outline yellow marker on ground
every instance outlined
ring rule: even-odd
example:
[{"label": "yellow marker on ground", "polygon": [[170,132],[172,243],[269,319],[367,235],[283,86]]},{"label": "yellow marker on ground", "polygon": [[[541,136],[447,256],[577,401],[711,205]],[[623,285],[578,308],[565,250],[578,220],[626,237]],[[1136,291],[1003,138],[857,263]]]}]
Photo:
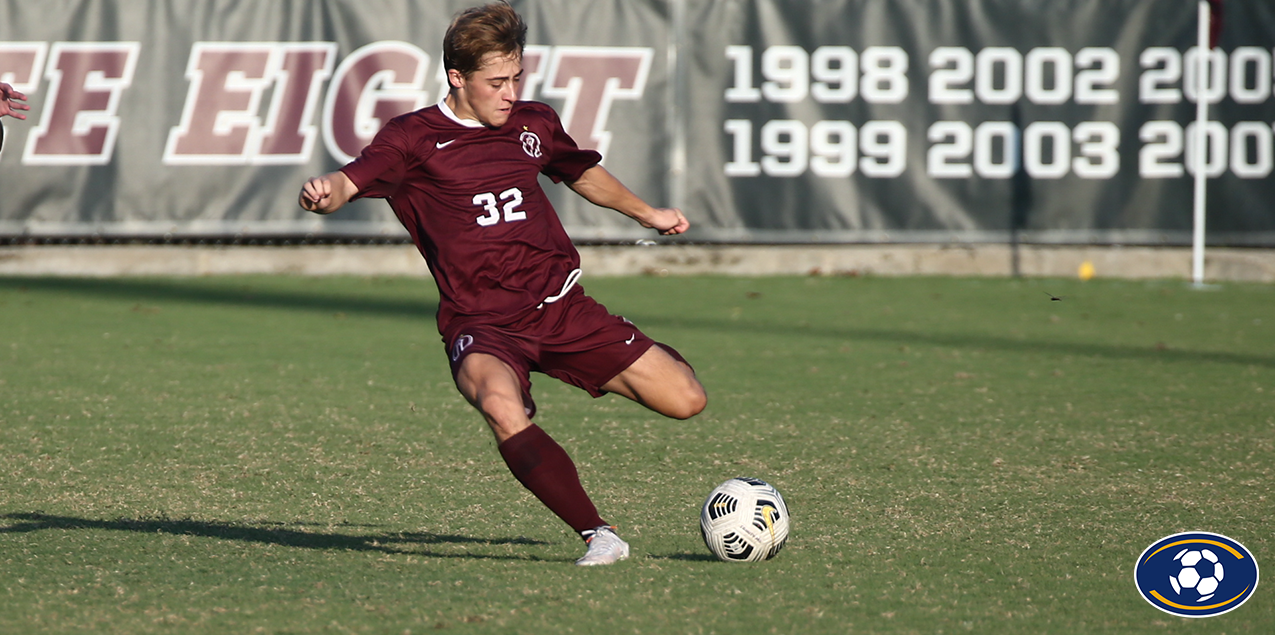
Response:
[{"label": "yellow marker on ground", "polygon": [[1078,272],[1078,277],[1082,280],[1088,280],[1094,277],[1095,273],[1094,266],[1090,261],[1086,260],[1080,266]]}]

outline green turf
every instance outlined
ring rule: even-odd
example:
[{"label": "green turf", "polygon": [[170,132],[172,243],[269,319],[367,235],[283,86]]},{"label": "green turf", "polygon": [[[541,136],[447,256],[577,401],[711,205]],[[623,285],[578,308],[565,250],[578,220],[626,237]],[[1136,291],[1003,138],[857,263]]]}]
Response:
[{"label": "green turf", "polygon": [[[585,280],[589,292],[692,360],[710,393],[709,408],[690,422],[665,420],[619,398],[596,399],[537,375],[538,422],[571,452],[598,506],[632,544],[635,557],[614,567],[584,570],[571,566],[583,545],[509,477],[481,420],[453,389],[432,318],[436,296],[428,280],[266,277],[189,279],[0,279],[0,633],[1210,633],[1275,633],[1275,591],[1267,581],[1242,608],[1220,617],[1191,621],[1162,614],[1138,597],[1132,567],[1143,548],[1167,534],[1190,530],[1219,531],[1247,545],[1261,566],[1275,565],[1275,287],[1235,284],[1203,292],[1172,282],[916,278],[637,278]],[[698,536],[697,509],[713,485],[738,474],[765,478],[783,490],[793,516],[792,540],[775,560],[754,566],[712,561]]]}]

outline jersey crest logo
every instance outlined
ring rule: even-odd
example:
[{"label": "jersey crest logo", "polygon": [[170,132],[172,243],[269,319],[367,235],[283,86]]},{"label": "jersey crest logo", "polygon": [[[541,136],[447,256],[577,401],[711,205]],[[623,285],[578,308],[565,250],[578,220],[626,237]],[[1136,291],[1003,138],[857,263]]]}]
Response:
[{"label": "jersey crest logo", "polygon": [[540,158],[542,155],[540,138],[533,132],[525,131],[520,134],[520,139],[524,152],[532,158]]}]

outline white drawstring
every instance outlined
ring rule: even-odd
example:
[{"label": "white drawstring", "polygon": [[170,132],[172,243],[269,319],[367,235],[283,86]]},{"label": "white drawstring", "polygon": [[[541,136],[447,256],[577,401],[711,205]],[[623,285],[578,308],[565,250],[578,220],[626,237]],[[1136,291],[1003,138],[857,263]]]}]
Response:
[{"label": "white drawstring", "polygon": [[536,308],[538,310],[542,309],[545,305],[553,303],[563,298],[576,284],[582,273],[581,268],[576,268],[569,273],[559,293],[545,298]]}]

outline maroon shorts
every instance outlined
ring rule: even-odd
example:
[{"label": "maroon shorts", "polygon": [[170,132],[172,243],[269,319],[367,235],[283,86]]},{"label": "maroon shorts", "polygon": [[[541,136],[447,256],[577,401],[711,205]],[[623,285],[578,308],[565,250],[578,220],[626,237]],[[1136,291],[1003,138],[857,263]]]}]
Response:
[{"label": "maroon shorts", "polygon": [[[597,398],[607,393],[601,387],[630,366],[656,343],[625,318],[613,315],[577,287],[561,300],[538,309],[534,318],[514,327],[499,327],[481,323],[457,321],[450,325],[444,340],[454,379],[465,357],[474,353],[490,354],[505,362],[519,374],[524,404],[529,417],[534,416],[536,407],[531,395],[530,371],[540,372],[582,389]],[[686,361],[671,347],[658,344],[678,361]]]}]

